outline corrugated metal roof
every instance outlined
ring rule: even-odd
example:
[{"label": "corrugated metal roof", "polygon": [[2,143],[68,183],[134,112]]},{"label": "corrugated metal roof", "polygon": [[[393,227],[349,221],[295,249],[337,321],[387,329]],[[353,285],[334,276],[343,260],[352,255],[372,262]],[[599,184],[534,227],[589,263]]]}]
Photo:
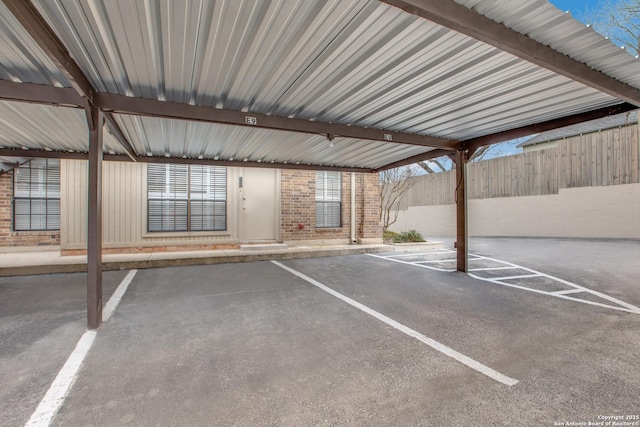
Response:
[{"label": "corrugated metal roof", "polygon": [[365,141],[349,138],[337,138],[330,142],[325,136],[197,122],[125,115],[115,115],[116,120],[125,133],[137,152],[146,155],[213,159],[218,160],[268,162],[296,164],[310,164],[326,166],[351,166],[355,164],[365,168],[376,168],[388,163],[430,151],[430,148],[373,141]]},{"label": "corrugated metal roof", "polygon": [[501,1],[479,0],[453,0],[485,16],[560,52],[606,74],[637,88],[640,87],[640,74],[638,70],[640,61],[625,50],[615,46],[602,35],[573,18],[570,13],[565,13],[546,0],[517,0]]},{"label": "corrugated metal roof", "polygon": [[0,44],[0,80],[41,84],[62,87],[71,87],[62,74],[41,50],[29,35],[1,1],[0,3],[0,40],[3,40]]},{"label": "corrugated metal roof", "polygon": [[[464,140],[620,103],[618,99],[554,73],[471,38],[375,0],[302,1],[294,0],[255,1],[251,0],[131,1],[33,0],[97,90],[103,92],[428,135]],[[324,137],[160,119],[119,116],[118,121],[140,154],[237,159],[349,166],[375,167],[428,151],[424,148],[337,138],[331,151]],[[544,0],[457,0],[455,1],[634,87],[640,88],[640,62]],[[0,57],[0,79],[64,86],[70,86],[0,2]],[[70,140],[31,138],[32,146],[50,140],[50,149],[77,150],[83,136],[77,122]],[[43,113],[48,107],[39,107],[47,125],[73,120],[58,109]],[[5,146],[21,144],[19,131],[0,137]],[[120,153],[117,143],[108,149]],[[30,128],[31,135],[42,131]]]},{"label": "corrugated metal roof", "polygon": [[[373,1],[300,2],[295,0],[199,2],[173,2],[169,0],[142,3],[125,1],[98,3],[77,1],[47,1],[37,3],[99,91],[255,112],[371,127],[458,139],[468,139],[567,114],[615,104],[618,100],[477,41],[385,4]],[[514,26],[522,23],[518,13],[513,13]],[[497,3],[484,0],[476,5]],[[556,15],[565,16],[556,9]]]},{"label": "corrugated metal roof", "polygon": [[611,116],[601,119],[586,122],[575,125],[562,128],[551,131],[541,133],[521,143],[518,147],[523,147],[537,144],[541,142],[545,142],[557,140],[573,136],[578,135],[596,132],[602,130],[638,123],[638,112],[633,111],[628,113]]},{"label": "corrugated metal roof", "polygon": [[[29,149],[46,149],[54,151],[65,151],[88,152],[88,128],[86,118],[83,110],[60,107],[55,107],[24,103],[0,101],[0,148]],[[117,154],[125,154],[124,150],[111,134],[104,132],[103,140],[105,152],[111,152]]]}]

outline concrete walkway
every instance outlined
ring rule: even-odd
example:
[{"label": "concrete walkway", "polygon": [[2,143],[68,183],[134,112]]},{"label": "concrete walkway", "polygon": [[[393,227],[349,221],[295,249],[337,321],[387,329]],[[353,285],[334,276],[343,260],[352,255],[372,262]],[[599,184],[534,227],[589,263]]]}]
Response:
[{"label": "concrete walkway", "polygon": [[[306,258],[374,253],[394,251],[394,246],[378,244],[374,245],[303,246],[279,247],[271,249],[247,250],[235,249],[229,250],[192,251],[115,254],[103,254],[103,270],[140,269],[173,266],[200,265],[268,260]],[[40,252],[27,252],[5,253],[0,254],[0,277],[22,275],[77,272],[86,272],[87,255],[75,256],[61,256],[59,251],[42,251]]]}]

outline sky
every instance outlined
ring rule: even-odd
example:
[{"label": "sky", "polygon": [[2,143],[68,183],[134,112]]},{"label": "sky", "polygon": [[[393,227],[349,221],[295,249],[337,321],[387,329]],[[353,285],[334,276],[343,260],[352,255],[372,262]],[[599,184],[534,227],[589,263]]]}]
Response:
[{"label": "sky", "polygon": [[587,9],[592,10],[596,9],[600,0],[550,0],[550,2],[563,11],[571,11],[573,17],[580,20],[583,14]]}]

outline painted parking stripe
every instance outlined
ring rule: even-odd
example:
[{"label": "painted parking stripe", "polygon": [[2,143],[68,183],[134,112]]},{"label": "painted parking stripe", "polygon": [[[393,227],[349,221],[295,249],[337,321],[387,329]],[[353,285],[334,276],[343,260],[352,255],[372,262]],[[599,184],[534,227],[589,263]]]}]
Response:
[{"label": "painted parking stripe", "polygon": [[[474,257],[468,261],[479,261],[486,260],[503,265],[505,267],[493,267],[470,269],[468,275],[472,278],[504,286],[555,297],[577,302],[630,313],[640,314],[640,308],[602,293],[550,275],[525,267],[505,261],[479,255],[469,254]],[[545,291],[521,285],[506,282],[503,280],[518,279],[535,278],[538,277],[544,277],[572,288],[571,290],[553,291]],[[484,277],[471,273],[477,271],[508,270],[506,269],[519,269],[532,273],[528,275],[496,277]],[[391,261],[444,272],[452,272],[457,271],[454,269],[443,269],[432,267],[425,265],[425,261],[410,262],[374,254],[368,254],[366,255]],[[618,305],[615,306],[573,297],[566,295],[581,292],[588,293]]]},{"label": "painted parking stripe", "polygon": [[129,272],[122,281],[103,309],[103,322],[107,322],[117,307],[128,288],[130,284],[137,272],[138,271],[134,269]]},{"label": "painted parking stripe", "polygon": [[458,260],[456,259],[443,259],[441,260],[437,260],[419,261],[415,261],[416,264],[420,264],[437,263],[441,262],[444,263],[451,262],[455,262]]},{"label": "painted parking stripe", "polygon": [[[581,290],[609,301],[626,308],[626,310],[616,307],[580,299],[569,297],[562,295],[556,295],[552,292],[547,292],[547,294],[561,298],[568,299],[594,305],[599,305],[601,306],[640,314],[640,308],[602,293],[579,285],[554,276],[549,275],[526,267],[484,256],[480,258],[496,262],[501,262],[541,276],[558,282],[566,285],[572,288]],[[481,280],[489,281],[500,280],[500,278],[483,278],[470,274],[472,276]]]},{"label": "painted parking stripe", "polygon": [[454,359],[472,369],[508,386],[512,386],[518,383],[518,380],[509,377],[471,358],[448,347],[370,308],[332,289],[304,274],[282,264],[276,261],[271,262],[289,272],[315,286],[348,304],[364,312],[411,337],[416,339],[436,350]]},{"label": "painted parking stripe", "polygon": [[497,278],[500,280],[512,280],[530,278],[541,277],[541,275],[539,274],[529,274],[527,275],[523,275],[507,276]]},{"label": "painted parking stripe", "polygon": [[446,254],[450,254],[455,252],[449,251],[435,251],[433,252],[416,252],[404,254],[393,255],[389,255],[386,257],[393,258],[409,257],[418,256],[431,255]]},{"label": "painted parking stripe", "polygon": [[550,292],[553,294],[556,295],[564,295],[573,293],[577,293],[584,292],[583,290],[579,289],[572,289],[570,290],[566,290]]},{"label": "painted parking stripe", "polygon": [[25,426],[30,427],[45,427],[49,425],[53,417],[58,410],[75,380],[78,371],[94,341],[96,336],[96,330],[87,330],[82,336],[69,357],[51,385],[49,389],[33,414]]},{"label": "painted parking stripe", "polygon": [[468,270],[470,271],[488,271],[501,270],[516,269],[519,267],[507,266],[505,267],[492,267],[478,268],[474,268]]},{"label": "painted parking stripe", "polygon": [[[87,330],[81,337],[76,346],[52,383],[49,389],[28,421],[25,425],[27,427],[45,427],[49,426],[53,418],[64,401],[77,377],[77,374],[97,335],[97,330]],[[132,269],[123,280],[105,306],[103,313],[103,322],[106,322],[117,307],[137,271]]]},{"label": "painted parking stripe", "polygon": [[446,269],[434,267],[427,265],[423,264],[419,264],[414,262],[405,261],[375,254],[370,254],[369,252],[368,256],[374,257],[403,264],[411,265],[432,270],[443,272],[452,272],[456,270],[454,269]]}]

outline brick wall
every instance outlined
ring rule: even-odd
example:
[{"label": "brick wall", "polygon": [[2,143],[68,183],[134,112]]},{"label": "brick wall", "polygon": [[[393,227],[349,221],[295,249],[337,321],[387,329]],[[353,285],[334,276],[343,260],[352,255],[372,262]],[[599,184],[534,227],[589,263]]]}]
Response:
[{"label": "brick wall", "polygon": [[358,174],[356,178],[356,189],[365,189],[358,194],[361,198],[360,204],[356,199],[357,207],[356,214],[357,218],[361,218],[361,226],[360,237],[364,239],[382,238],[382,228],[380,220],[380,195],[379,178],[378,174]]},{"label": "brick wall", "polygon": [[60,245],[60,231],[40,231],[36,232],[26,231],[17,232],[13,231],[12,222],[13,171],[0,175],[0,247],[41,246]]},{"label": "brick wall", "polygon": [[[342,240],[347,242],[350,238],[351,214],[351,180],[350,173],[343,173],[341,178],[341,205],[342,227],[325,229],[315,227],[315,172],[299,170],[282,170],[281,179],[281,228],[280,233],[282,241],[297,241]],[[376,239],[382,237],[382,230],[379,222],[379,191],[377,174],[356,174],[356,239]],[[300,229],[298,224],[303,224],[304,228]]]}]

